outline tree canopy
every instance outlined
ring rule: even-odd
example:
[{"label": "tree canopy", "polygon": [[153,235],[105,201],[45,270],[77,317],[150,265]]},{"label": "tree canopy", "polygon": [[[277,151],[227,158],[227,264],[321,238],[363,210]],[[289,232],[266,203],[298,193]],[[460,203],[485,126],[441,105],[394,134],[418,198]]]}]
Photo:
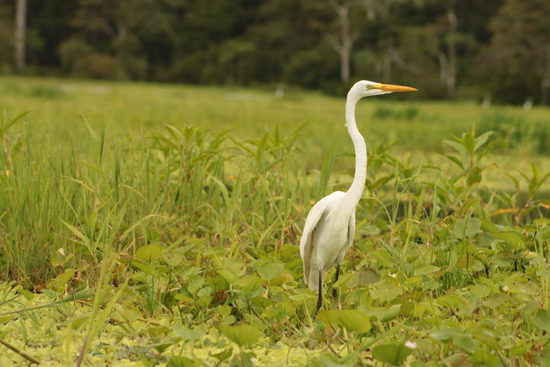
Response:
[{"label": "tree canopy", "polygon": [[481,98],[488,96],[499,102],[522,103],[529,98],[548,105],[550,98],[550,35],[547,24],[550,17],[550,1],[539,0],[261,0],[26,0],[26,26],[17,22],[22,0],[0,0],[0,72],[15,72],[18,49],[16,40],[17,28],[25,27],[25,72],[43,75],[65,75],[88,78],[147,80],[171,82],[246,85],[255,84],[286,84],[319,89],[331,93],[342,93],[357,79],[405,83],[421,88],[426,98]]}]

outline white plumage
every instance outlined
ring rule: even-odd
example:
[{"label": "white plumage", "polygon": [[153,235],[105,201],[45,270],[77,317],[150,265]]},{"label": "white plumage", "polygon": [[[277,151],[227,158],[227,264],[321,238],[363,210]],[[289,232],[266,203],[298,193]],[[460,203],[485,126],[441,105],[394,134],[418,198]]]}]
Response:
[{"label": "white plumage", "polygon": [[325,276],[332,267],[337,266],[335,282],[338,278],[340,265],[348,248],[352,245],[355,232],[355,209],[362,195],[364,189],[367,171],[367,151],[364,139],[357,128],[355,120],[355,108],[357,103],[361,98],[395,92],[405,92],[416,91],[415,88],[375,83],[370,81],[359,81],[349,91],[346,104],[346,124],[355,149],[356,163],[354,180],[350,188],[346,193],[339,191],[333,193],[323,198],[313,206],[307,217],[300,243],[300,254],[303,262],[304,274],[304,279],[310,290],[319,292],[316,315],[322,304],[322,286]]},{"label": "white plumage", "polygon": [[319,283],[319,270],[323,279],[331,268],[337,264],[341,263],[346,251],[352,244],[355,232],[355,210],[348,216],[344,216],[339,213],[337,209],[345,196],[345,192],[337,191],[325,197],[314,205],[307,217],[306,223],[300,244],[300,253],[303,260],[304,272],[304,279],[310,290],[317,291]]}]

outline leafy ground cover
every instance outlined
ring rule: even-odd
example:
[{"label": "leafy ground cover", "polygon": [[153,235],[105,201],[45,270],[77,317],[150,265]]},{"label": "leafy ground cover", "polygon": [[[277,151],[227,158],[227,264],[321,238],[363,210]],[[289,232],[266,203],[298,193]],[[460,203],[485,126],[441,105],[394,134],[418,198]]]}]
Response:
[{"label": "leafy ground cover", "polygon": [[[87,117],[71,126],[69,115],[77,119],[78,103],[88,99],[100,115],[97,96],[86,93],[25,95],[48,82],[12,82],[7,100],[10,112],[1,117],[3,148],[0,154],[0,267],[3,281],[0,291],[0,340],[16,350],[3,349],[0,365],[23,364],[35,359],[46,365],[161,365],[174,366],[223,365],[302,365],[521,366],[549,364],[550,301],[549,226],[544,150],[529,150],[539,154],[528,171],[505,170],[495,177],[493,161],[513,156],[510,166],[528,153],[512,143],[521,141],[512,130],[472,131],[443,136],[431,148],[448,147],[437,156],[423,154],[421,142],[407,149],[379,145],[370,149],[367,189],[358,211],[356,242],[345,261],[336,299],[329,299],[317,319],[311,318],[317,296],[303,286],[301,262],[297,245],[306,213],[314,202],[332,190],[348,188],[354,158],[321,139],[319,145],[327,147],[318,170],[303,159],[313,142],[304,136],[304,130],[288,125],[265,133],[260,129],[243,138],[218,126],[204,129],[171,121],[162,128],[140,129],[139,113],[130,107],[127,116],[102,125]],[[18,99],[24,107],[41,98],[41,108],[18,119],[11,111]],[[267,94],[246,92],[270,105],[272,117],[289,101],[268,100]],[[183,88],[190,95],[209,96],[227,93],[219,88]],[[306,94],[305,105],[328,104],[341,105],[341,101]],[[172,87],[135,86],[136,90],[169,95]],[[214,105],[209,109],[195,107],[204,117],[221,112]],[[242,122],[251,127],[265,110]],[[414,117],[413,124],[422,125],[422,117]],[[504,186],[494,186],[496,180],[509,182]],[[545,116],[541,109],[534,121]]]}]

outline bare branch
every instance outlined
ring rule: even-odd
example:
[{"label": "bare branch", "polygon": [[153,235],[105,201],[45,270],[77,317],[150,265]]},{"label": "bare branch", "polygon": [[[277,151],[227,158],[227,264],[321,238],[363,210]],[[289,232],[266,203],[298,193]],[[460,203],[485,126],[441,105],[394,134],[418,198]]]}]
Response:
[{"label": "bare branch", "polygon": [[342,54],[343,50],[343,46],[342,45],[337,39],[334,35],[328,35],[328,33],[325,37],[333,49],[340,54]]}]

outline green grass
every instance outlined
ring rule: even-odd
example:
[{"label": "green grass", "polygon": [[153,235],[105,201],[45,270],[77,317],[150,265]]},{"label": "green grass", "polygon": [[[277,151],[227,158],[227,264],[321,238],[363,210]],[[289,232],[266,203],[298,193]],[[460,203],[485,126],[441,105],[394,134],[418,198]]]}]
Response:
[{"label": "green grass", "polygon": [[[30,119],[34,134],[46,134],[57,143],[87,138],[86,126],[81,122],[84,115],[94,126],[106,127],[109,139],[124,138],[138,134],[163,131],[164,124],[183,126],[203,126],[209,130],[219,131],[229,129],[234,137],[258,137],[277,128],[286,136],[303,124],[307,124],[307,135],[301,138],[299,143],[313,150],[316,158],[323,154],[337,138],[345,148],[349,145],[347,133],[344,127],[343,99],[292,90],[279,100],[272,91],[231,88],[100,82],[42,79],[1,78],[0,86],[1,106],[13,115],[25,110],[35,110]],[[451,133],[460,133],[474,124],[488,126],[494,129],[503,126],[522,123],[529,125],[548,121],[549,109],[536,107],[529,112],[517,107],[496,106],[485,110],[473,102],[421,102],[409,100],[396,103],[397,94],[364,100],[358,105],[357,118],[361,129],[367,137],[370,144],[375,145],[398,141],[400,150],[432,150],[442,147],[441,141]],[[530,147],[524,147],[527,153]]]},{"label": "green grass", "polygon": [[[370,147],[367,189],[357,211],[356,243],[345,259],[337,300],[328,299],[317,321],[311,318],[317,296],[303,285],[301,262],[297,246],[306,214],[313,203],[333,190],[346,190],[352,177],[353,154],[342,120],[343,100],[294,91],[281,100],[262,90],[6,78],[0,85],[0,93],[6,112],[2,119],[0,173],[0,340],[47,364],[179,366],[228,364],[249,366],[255,358],[259,365],[381,365],[385,362],[414,365],[533,365],[548,360],[550,288],[547,153],[544,146],[548,110],[501,107],[483,110],[471,103],[397,102],[381,98],[362,102],[357,115]],[[5,349],[0,364],[24,363],[21,354]],[[34,111],[14,122],[15,115],[28,109]],[[475,122],[477,132],[463,133]],[[483,134],[489,126],[497,132]],[[393,147],[382,145],[397,139]]]}]

